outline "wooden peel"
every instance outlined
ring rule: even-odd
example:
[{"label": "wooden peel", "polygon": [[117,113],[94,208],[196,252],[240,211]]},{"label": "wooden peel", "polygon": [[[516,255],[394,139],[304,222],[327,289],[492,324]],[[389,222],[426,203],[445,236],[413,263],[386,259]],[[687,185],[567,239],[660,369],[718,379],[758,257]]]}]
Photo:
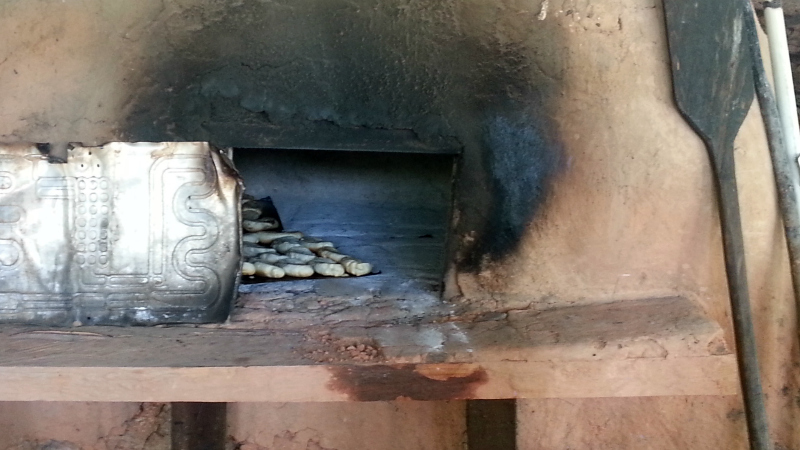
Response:
[{"label": "wooden peel", "polygon": [[772,449],[763,399],[755,339],[753,328],[746,273],[745,258],[734,162],[734,140],[753,100],[754,92],[751,57],[743,32],[746,19],[745,10],[740,2],[727,0],[664,0],[675,99],[680,112],[705,143],[709,153],[716,182],[725,258],[740,376],[747,419],[749,440],[752,449]]}]

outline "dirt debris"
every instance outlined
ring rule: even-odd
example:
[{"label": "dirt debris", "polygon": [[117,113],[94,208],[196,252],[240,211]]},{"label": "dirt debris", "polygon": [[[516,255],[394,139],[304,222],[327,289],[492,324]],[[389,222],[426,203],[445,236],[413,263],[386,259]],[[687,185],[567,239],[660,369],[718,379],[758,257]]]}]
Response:
[{"label": "dirt debris", "polygon": [[370,340],[361,340],[335,337],[328,333],[322,333],[315,336],[311,335],[305,340],[315,346],[304,353],[305,357],[319,363],[362,362],[378,362],[384,359],[383,355],[378,344]]}]

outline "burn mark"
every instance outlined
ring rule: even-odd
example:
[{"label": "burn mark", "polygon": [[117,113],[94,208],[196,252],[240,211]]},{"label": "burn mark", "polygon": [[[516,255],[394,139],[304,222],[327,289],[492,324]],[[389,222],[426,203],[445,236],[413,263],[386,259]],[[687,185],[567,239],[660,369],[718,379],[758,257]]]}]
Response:
[{"label": "burn mark", "polygon": [[[172,1],[147,29],[152,30],[135,54],[150,55],[126,80],[126,116],[111,122],[120,123],[119,139],[133,141],[209,141],[219,146],[262,148],[347,148],[368,141],[371,150],[385,150],[412,139],[433,149],[455,142],[463,151],[456,199],[459,218],[454,231],[473,240],[453,244],[458,270],[477,272],[486,261],[498,261],[513,253],[546,199],[560,160],[558,141],[549,112],[560,96],[565,68],[561,60],[566,46],[554,21],[535,21],[511,7],[497,8],[492,1],[461,2],[456,0],[376,0],[332,1],[312,0],[222,3],[210,0]],[[379,131],[390,138],[365,138]]]},{"label": "burn mark", "polygon": [[438,400],[465,399],[474,398],[476,389],[488,381],[487,373],[479,366],[453,364],[433,365],[400,364],[394,365],[347,366],[333,366],[329,368],[333,379],[328,385],[333,390],[347,394],[352,401],[389,401],[398,399],[423,400],[427,401]]},{"label": "burn mark", "polygon": [[[552,107],[558,102],[554,95],[561,90],[563,71],[559,55],[564,53],[553,40],[553,34],[533,27],[532,35],[540,34],[536,46],[520,42],[510,43],[489,37],[477,47],[476,53],[482,53],[487,64],[477,66],[476,98],[474,104],[476,115],[468,123],[475,132],[461,130],[460,138],[465,142],[465,152],[458,189],[457,208],[462,218],[455,228],[459,235],[469,237],[459,242],[455,257],[458,270],[478,273],[485,264],[499,261],[515,251],[519,243],[543,205],[562,160],[556,124],[551,117]],[[516,29],[517,23],[509,21],[502,28],[510,32]]]},{"label": "burn mark", "polygon": [[[461,268],[470,271],[478,271],[485,260],[497,261],[514,251],[546,199],[552,180],[560,165],[560,150],[541,118],[523,104],[515,108],[509,108],[504,112],[490,114],[486,119],[482,138],[483,150],[483,163],[488,175],[487,189],[489,200],[486,206],[486,218],[473,247],[467,251],[466,256],[461,262]],[[532,100],[531,105],[538,104]]]},{"label": "burn mark", "polygon": [[[344,129],[358,135],[370,130],[407,130],[424,142],[454,135],[448,116],[452,116],[454,87],[469,77],[466,55],[453,55],[452,46],[459,43],[458,3],[428,0],[413,6],[402,0],[379,2],[360,0],[353,2],[301,0],[287,4],[247,2],[221,7],[209,0],[193,0],[185,6],[174,5],[172,14],[161,18],[165,26],[148,38],[149,53],[160,55],[137,83],[124,133],[137,139],[204,140],[240,147],[289,146],[297,135],[329,135],[340,140]],[[190,12],[215,17],[209,21]],[[244,128],[249,145],[240,137]]]}]

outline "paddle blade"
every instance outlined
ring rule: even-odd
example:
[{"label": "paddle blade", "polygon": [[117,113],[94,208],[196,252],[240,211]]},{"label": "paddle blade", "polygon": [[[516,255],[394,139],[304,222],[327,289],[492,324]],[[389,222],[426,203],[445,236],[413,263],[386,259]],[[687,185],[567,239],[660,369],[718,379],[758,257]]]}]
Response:
[{"label": "paddle blade", "polygon": [[751,56],[743,33],[745,20],[754,20],[746,15],[741,2],[728,0],[664,0],[675,99],[680,112],[706,143],[712,152],[723,152],[732,151],[733,141],[753,101],[754,91]]}]

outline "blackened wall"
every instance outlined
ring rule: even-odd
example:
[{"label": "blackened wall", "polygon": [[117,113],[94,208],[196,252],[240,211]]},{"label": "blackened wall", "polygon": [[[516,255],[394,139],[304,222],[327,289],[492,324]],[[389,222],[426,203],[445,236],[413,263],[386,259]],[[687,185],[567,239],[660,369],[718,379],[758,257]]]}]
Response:
[{"label": "blackened wall", "polygon": [[[10,140],[103,142],[111,139],[131,141],[206,140],[221,146],[252,147],[335,147],[343,142],[377,150],[395,145],[430,151],[463,149],[457,203],[458,255],[460,267],[472,270],[483,260],[500,258],[516,246],[523,229],[547,195],[548,182],[559,165],[558,139],[547,112],[558,94],[561,72],[558,28],[538,20],[539,6],[524,1],[460,0],[235,0],[145,0],[134,5],[111,5],[101,0],[79,0],[68,3],[41,0],[8,2],[0,8],[0,37],[8,38],[0,58],[0,90],[7,83],[15,99],[3,99],[2,108],[16,118],[0,127],[0,138]],[[25,97],[46,99],[33,109]],[[50,109],[55,102],[69,106]]]}]

